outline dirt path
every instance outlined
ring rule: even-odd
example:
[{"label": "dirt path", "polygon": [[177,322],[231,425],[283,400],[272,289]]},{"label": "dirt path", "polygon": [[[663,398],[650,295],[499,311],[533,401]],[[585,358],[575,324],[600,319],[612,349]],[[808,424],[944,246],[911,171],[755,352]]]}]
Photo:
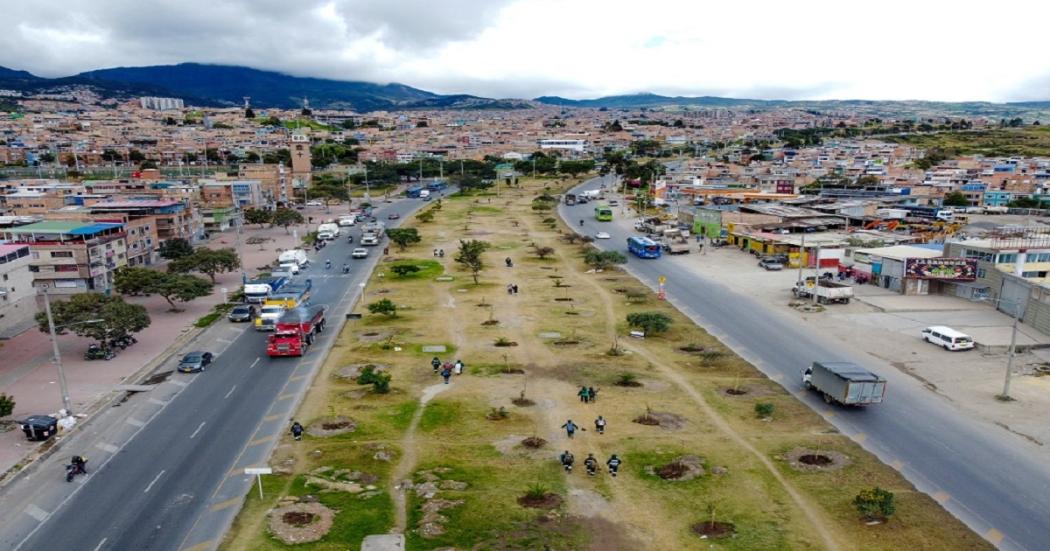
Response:
[{"label": "dirt path", "polygon": [[392,532],[405,533],[407,526],[407,501],[404,481],[411,477],[411,473],[417,463],[416,432],[426,406],[434,397],[451,387],[443,383],[438,383],[425,388],[419,400],[419,405],[414,414],[401,442],[401,457],[391,476],[389,492],[393,499],[395,511],[395,526]]}]

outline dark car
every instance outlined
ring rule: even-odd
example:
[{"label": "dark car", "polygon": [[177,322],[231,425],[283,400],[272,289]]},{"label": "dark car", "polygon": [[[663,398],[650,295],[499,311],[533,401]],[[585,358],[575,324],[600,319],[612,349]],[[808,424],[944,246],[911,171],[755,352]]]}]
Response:
[{"label": "dark car", "polygon": [[237,305],[226,315],[231,322],[250,322],[255,316],[256,312],[254,306],[248,305]]},{"label": "dark car", "polygon": [[195,351],[186,354],[180,361],[178,367],[178,371],[186,373],[201,372],[212,362],[213,356],[211,352]]},{"label": "dark car", "polygon": [[399,219],[400,215],[397,213],[390,213],[387,218],[391,220]]},{"label": "dark car", "polygon": [[57,433],[57,419],[47,415],[35,415],[27,418],[22,422],[21,427],[28,440],[33,441],[39,441],[46,440]]}]

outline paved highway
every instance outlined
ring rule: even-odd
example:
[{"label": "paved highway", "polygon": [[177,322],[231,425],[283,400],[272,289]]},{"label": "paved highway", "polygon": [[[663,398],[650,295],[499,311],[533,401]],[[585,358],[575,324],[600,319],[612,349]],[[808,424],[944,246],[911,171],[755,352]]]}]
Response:
[{"label": "paved highway", "polygon": [[[65,461],[74,453],[89,455],[91,474],[67,485],[53,465],[5,488],[5,512],[0,514],[0,548],[43,551],[82,549],[94,551],[202,549],[215,548],[253,481],[241,473],[244,466],[263,465],[279,434],[287,430],[293,409],[342,324],[341,314],[352,302],[381,255],[383,246],[371,247],[368,259],[352,260],[349,255],[361,236],[356,228],[344,228],[340,237],[318,253],[311,253],[312,267],[298,278],[313,278],[312,304],[329,304],[329,324],[324,336],[303,358],[268,358],[265,354],[265,333],[242,329],[233,336],[225,318],[206,334],[226,335],[203,340],[222,348],[213,365],[199,375],[174,374],[165,386],[170,396],[155,392],[138,394],[126,405],[127,415],[110,414],[89,432],[104,437],[108,434],[121,445],[96,444],[97,449],[81,451],[67,445],[60,454]],[[377,209],[380,220],[393,211],[406,216],[421,203],[406,199]],[[343,275],[340,268],[345,261],[352,265],[351,275]],[[356,236],[352,246],[344,240],[348,229]],[[332,270],[324,270],[324,259],[332,259]],[[131,413],[152,406],[153,413]]]},{"label": "paved highway", "polygon": [[[630,257],[626,269],[654,289],[659,275],[667,276],[666,293],[673,304],[818,412],[847,435],[899,471],[920,490],[929,494],[974,530],[1003,549],[1050,550],[1050,464],[1042,460],[1046,454],[1028,442],[989,423],[968,419],[946,400],[922,387],[917,381],[876,358],[861,355],[834,340],[808,330],[795,319],[749,297],[744,289],[730,288],[689,270],[681,259],[667,256],[650,261],[628,255],[625,239],[631,234],[615,224],[595,222],[592,204],[558,207],[562,218],[588,236],[606,230],[613,238],[594,242],[599,248],[622,251]],[[800,371],[813,360],[846,360],[856,362],[888,378],[886,402],[866,409],[831,407],[801,386]],[[575,189],[597,189],[603,180],[594,178]]]}]

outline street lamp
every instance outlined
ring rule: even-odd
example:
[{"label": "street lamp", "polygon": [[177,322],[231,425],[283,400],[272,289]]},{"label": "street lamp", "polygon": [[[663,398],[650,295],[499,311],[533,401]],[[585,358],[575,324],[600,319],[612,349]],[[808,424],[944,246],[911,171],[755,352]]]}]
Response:
[{"label": "street lamp", "polygon": [[1002,302],[1014,303],[1013,314],[1014,320],[1012,326],[1011,338],[1008,352],[1008,356],[1003,388],[1002,393],[996,396],[999,400],[1010,401],[1014,400],[1010,395],[1010,390],[1012,375],[1012,369],[1015,353],[1017,332],[1021,314],[1021,305],[1020,301],[1012,299],[983,297],[975,300],[978,302],[992,302],[997,305]]},{"label": "street lamp", "polygon": [[57,366],[60,389],[63,407],[67,415],[71,417],[72,413],[69,393],[57,339],[56,329],[77,325],[102,322],[105,320],[99,319],[86,320],[55,327],[49,298],[49,294],[45,290],[44,297],[45,310],[48,322],[50,336],[53,348],[53,360]]}]

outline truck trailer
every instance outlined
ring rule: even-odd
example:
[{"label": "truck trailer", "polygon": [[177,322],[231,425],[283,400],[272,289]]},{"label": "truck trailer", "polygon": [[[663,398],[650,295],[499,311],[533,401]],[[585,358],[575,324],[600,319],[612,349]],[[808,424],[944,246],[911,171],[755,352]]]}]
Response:
[{"label": "truck trailer", "polygon": [[312,344],[317,334],[322,332],[326,322],[325,316],[327,308],[322,305],[313,305],[294,308],[283,313],[276,322],[273,334],[269,335],[267,339],[267,355],[271,357],[292,356],[303,356],[308,346]]},{"label": "truck trailer", "polygon": [[853,290],[851,286],[846,284],[835,282],[825,278],[817,280],[813,277],[809,277],[803,282],[796,282],[792,292],[796,298],[805,299],[812,298],[815,293],[817,302],[821,304],[836,303],[848,304],[853,296]]},{"label": "truck trailer", "polygon": [[247,302],[256,304],[264,302],[269,296],[279,291],[287,281],[287,277],[272,277],[268,278],[261,278],[250,281],[244,284],[244,295]]},{"label": "truck trailer", "polygon": [[885,379],[850,362],[814,362],[803,372],[802,383],[807,390],[816,390],[821,393],[825,402],[854,406],[861,406],[883,402],[886,384]]}]

